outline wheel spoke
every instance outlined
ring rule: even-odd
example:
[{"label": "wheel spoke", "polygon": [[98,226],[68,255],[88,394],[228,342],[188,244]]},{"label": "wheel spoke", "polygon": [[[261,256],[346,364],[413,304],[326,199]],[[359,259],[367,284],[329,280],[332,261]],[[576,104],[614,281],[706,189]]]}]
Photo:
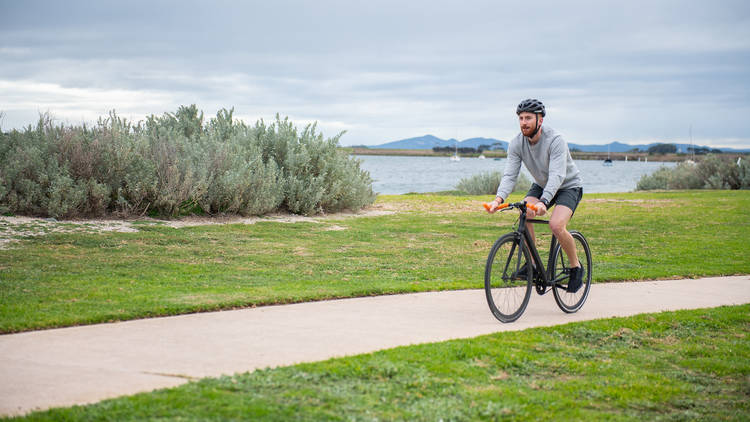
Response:
[{"label": "wheel spoke", "polygon": [[[514,273],[508,273],[508,268],[513,260],[514,256],[514,251],[516,248],[516,243],[513,243],[507,257],[506,263],[503,269],[502,276],[502,280],[506,282],[506,284],[511,284],[513,280],[512,274],[517,273],[518,269],[517,267]],[[520,247],[519,250],[520,253]]]}]

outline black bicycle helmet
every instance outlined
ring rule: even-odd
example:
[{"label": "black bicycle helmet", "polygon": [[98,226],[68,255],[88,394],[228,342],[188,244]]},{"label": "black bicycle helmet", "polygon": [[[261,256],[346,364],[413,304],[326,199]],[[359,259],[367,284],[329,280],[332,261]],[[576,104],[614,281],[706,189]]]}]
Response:
[{"label": "black bicycle helmet", "polygon": [[526,99],[519,104],[517,108],[517,114],[520,114],[522,112],[529,112],[542,115],[542,118],[546,116],[545,106],[542,102],[536,99]]}]

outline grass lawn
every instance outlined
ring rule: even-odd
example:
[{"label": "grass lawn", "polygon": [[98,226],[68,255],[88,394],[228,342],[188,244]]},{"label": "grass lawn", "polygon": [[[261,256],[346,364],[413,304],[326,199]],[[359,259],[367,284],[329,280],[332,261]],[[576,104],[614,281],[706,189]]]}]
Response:
[{"label": "grass lawn", "polygon": [[750,305],[672,312],[592,321],[483,336],[471,339],[397,348],[364,355],[203,380],[172,389],[109,400],[88,406],[59,409],[32,414],[22,420],[177,420],[181,421],[204,420],[363,420],[487,421],[498,420],[726,420],[747,421],[750,417]]},{"label": "grass lawn", "polygon": [[[0,250],[0,333],[203,311],[354,296],[450,289],[482,288],[485,258],[496,237],[510,230],[517,214],[487,215],[480,204],[490,198],[437,195],[381,196],[374,206],[397,211],[390,215],[292,223],[271,222],[174,228],[142,222],[137,233],[50,233],[43,236],[24,237]],[[584,232],[591,245],[594,263],[593,275],[595,282],[741,274],[750,273],[750,191],[694,191],[585,195],[570,227]],[[550,239],[549,229],[538,228],[543,251]],[[0,235],[11,227],[0,225]]]}]

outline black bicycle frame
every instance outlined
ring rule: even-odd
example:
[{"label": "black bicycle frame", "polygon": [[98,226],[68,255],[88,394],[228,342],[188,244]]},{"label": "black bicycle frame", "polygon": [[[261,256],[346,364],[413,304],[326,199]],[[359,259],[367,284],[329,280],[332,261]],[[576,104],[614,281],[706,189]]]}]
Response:
[{"label": "black bicycle frame", "polygon": [[[525,247],[524,243],[531,253],[534,260],[540,266],[543,271],[539,271],[542,275],[545,285],[551,285],[552,271],[554,271],[553,264],[554,258],[553,254],[557,243],[557,238],[553,235],[552,238],[548,260],[547,268],[544,268],[541,258],[536,247],[535,242],[532,241],[531,236],[526,227],[526,223],[549,224],[547,220],[526,219],[526,211],[522,210],[519,221],[519,227],[517,232],[523,236],[524,241],[518,243],[521,243],[521,248]],[[555,282],[558,280],[552,280]]]}]

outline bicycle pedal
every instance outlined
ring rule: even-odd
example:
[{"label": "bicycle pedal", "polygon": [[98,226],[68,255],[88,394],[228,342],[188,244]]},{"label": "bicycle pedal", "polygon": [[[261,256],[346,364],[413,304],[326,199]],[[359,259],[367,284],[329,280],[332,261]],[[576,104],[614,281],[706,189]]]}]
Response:
[{"label": "bicycle pedal", "polygon": [[540,296],[545,294],[550,290],[547,290],[547,286],[541,283],[535,283],[535,289],[538,295],[540,295]]}]

